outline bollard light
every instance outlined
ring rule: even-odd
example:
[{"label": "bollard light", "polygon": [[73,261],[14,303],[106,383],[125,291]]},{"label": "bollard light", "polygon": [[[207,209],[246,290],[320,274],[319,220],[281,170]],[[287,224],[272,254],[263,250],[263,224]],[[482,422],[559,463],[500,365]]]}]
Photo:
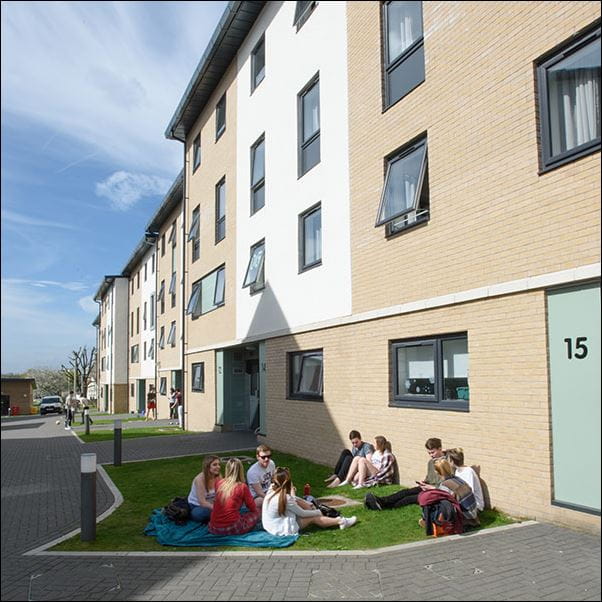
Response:
[{"label": "bollard light", "polygon": [[114,466],[121,466],[122,444],[122,423],[121,419],[116,419],[114,422]]},{"label": "bollard light", "polygon": [[89,409],[86,407],[84,410],[85,433],[85,434],[89,436],[90,428],[90,424]]},{"label": "bollard light", "polygon": [[96,534],[96,454],[92,453],[81,454],[81,499],[80,522],[81,526],[80,541],[94,541]]}]

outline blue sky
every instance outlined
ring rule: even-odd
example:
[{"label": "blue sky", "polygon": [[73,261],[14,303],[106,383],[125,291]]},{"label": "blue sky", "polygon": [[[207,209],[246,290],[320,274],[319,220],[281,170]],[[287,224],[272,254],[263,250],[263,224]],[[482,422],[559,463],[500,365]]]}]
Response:
[{"label": "blue sky", "polygon": [[92,322],[99,308],[92,298],[105,274],[120,273],[143,232],[146,224],[182,167],[182,143],[165,139],[164,133],[227,3],[212,2],[2,2],[1,9],[2,58],[1,107],[2,164],[1,179],[1,296],[1,373],[24,371],[36,367],[60,367],[73,349],[96,344]]}]

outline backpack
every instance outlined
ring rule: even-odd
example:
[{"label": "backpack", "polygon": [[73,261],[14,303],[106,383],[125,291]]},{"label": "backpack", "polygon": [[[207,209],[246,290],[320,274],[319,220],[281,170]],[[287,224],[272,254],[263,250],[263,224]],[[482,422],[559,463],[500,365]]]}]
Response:
[{"label": "backpack", "polygon": [[178,525],[184,525],[189,520],[190,514],[190,508],[186,497],[175,497],[163,508],[163,512],[168,519],[173,521]]},{"label": "backpack", "polygon": [[321,512],[323,516],[332,518],[336,518],[341,516],[340,512],[334,508],[320,502],[310,495],[304,497],[304,499],[309,502],[317,509]]}]

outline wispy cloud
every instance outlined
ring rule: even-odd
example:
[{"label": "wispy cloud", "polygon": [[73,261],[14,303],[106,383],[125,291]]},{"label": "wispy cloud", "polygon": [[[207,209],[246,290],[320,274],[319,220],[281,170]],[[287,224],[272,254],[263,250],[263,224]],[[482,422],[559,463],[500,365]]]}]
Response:
[{"label": "wispy cloud", "polygon": [[55,287],[75,292],[82,291],[88,289],[88,286],[80,282],[62,282],[47,280],[20,279],[18,278],[5,278],[1,280],[4,287],[5,284],[12,285],[24,285],[33,286],[38,288]]},{"label": "wispy cloud", "polygon": [[164,195],[169,189],[171,183],[168,179],[140,174],[136,174],[123,171],[117,171],[103,181],[96,184],[96,194],[101,197],[107,198],[111,203],[111,205],[115,210],[126,211],[138,202],[143,197],[147,196]]},{"label": "wispy cloud", "polygon": [[79,299],[78,303],[83,310],[88,313],[93,314],[97,314],[99,309],[98,304],[94,300],[92,296],[87,296]]},{"label": "wispy cloud", "polygon": [[73,167],[82,163],[93,157],[97,156],[98,152],[95,152],[73,162],[62,168],[56,172],[57,174],[62,173]]},{"label": "wispy cloud", "polygon": [[56,228],[72,230],[76,230],[77,228],[70,224],[62,222],[57,222],[49,220],[39,219],[8,210],[2,210],[1,212],[2,220],[10,224],[24,225],[29,226],[49,228]]}]

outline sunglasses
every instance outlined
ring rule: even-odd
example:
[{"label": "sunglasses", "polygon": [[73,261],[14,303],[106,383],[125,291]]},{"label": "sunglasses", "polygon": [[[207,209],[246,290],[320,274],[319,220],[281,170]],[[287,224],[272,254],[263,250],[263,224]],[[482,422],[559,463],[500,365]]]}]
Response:
[{"label": "sunglasses", "polygon": [[269,455],[259,455],[259,458],[262,459],[267,459],[271,458],[271,454],[267,454]]}]

